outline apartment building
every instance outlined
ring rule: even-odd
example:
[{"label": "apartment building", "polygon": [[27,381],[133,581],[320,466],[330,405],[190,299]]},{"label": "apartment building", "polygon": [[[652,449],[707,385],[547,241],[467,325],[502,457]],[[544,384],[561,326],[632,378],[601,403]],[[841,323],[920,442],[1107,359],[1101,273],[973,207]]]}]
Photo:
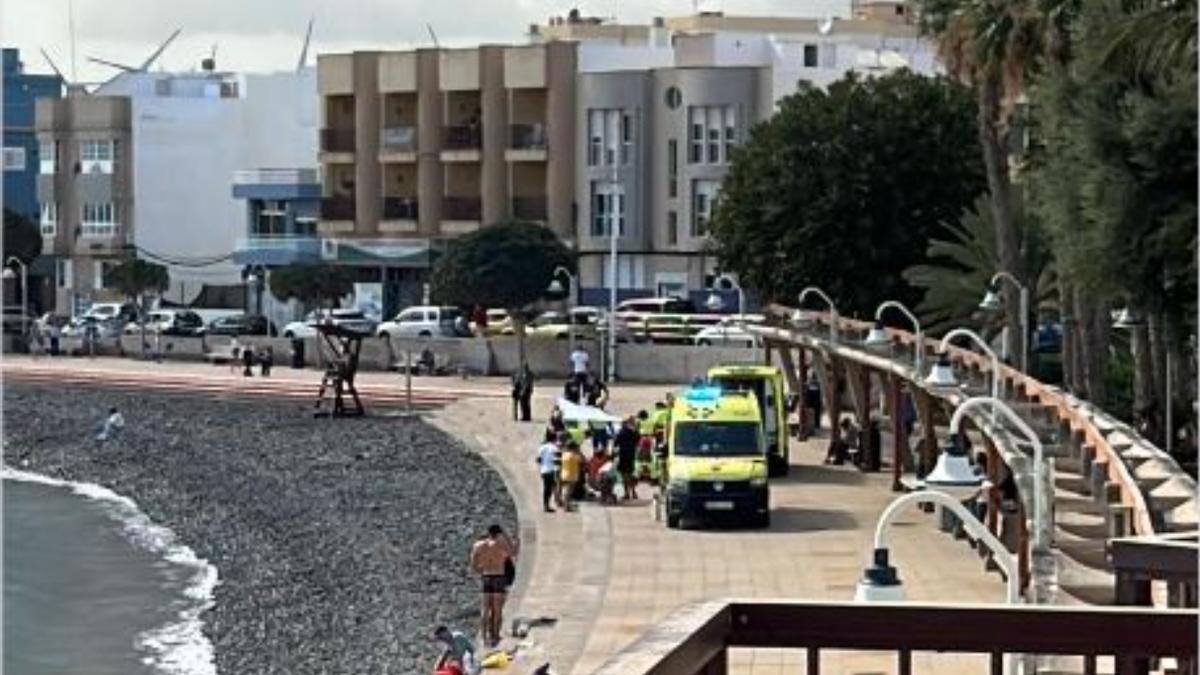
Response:
[{"label": "apartment building", "polygon": [[55,262],[55,305],[61,312],[69,312],[97,301],[116,299],[105,287],[103,280],[107,270],[128,255],[128,246],[132,241],[134,199],[132,157],[132,107],[127,97],[70,95],[61,99],[38,99],[36,106],[36,127],[39,146],[37,193],[41,208],[40,226],[43,239],[43,255],[51,254]]},{"label": "apartment building", "polygon": [[40,217],[36,186],[40,165],[39,147],[34,130],[35,101],[42,98],[55,99],[62,97],[63,79],[56,75],[26,73],[18,49],[4,48],[2,52],[3,92],[3,151],[3,202],[5,208],[16,212],[36,222]]},{"label": "apartment building", "polygon": [[448,239],[510,218],[543,223],[565,238],[573,236],[573,210],[575,49],[572,43],[512,46],[486,45],[468,49],[440,49],[319,55],[318,84],[320,95],[320,160],[324,190],[318,232],[335,247],[349,246],[371,255],[370,270],[381,276],[388,308],[420,300],[432,259]]}]

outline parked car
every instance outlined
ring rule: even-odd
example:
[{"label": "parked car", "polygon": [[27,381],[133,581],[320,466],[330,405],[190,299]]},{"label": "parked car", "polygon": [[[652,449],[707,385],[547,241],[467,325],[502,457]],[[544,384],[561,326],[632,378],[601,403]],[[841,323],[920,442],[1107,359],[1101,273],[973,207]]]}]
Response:
[{"label": "parked car", "polygon": [[[527,334],[531,337],[561,339],[565,340],[569,338],[571,330],[568,324],[567,314],[557,311],[547,311],[540,315],[531,322],[527,329]],[[593,307],[577,307],[570,310],[571,322],[574,326],[574,332],[577,339],[594,339],[597,334],[597,325],[601,315],[600,310]],[[505,333],[513,333],[510,327]]]},{"label": "parked car", "polygon": [[[154,310],[148,312],[144,320],[145,329],[147,333],[159,333],[163,335],[187,336],[196,335],[198,330],[205,324],[199,315],[189,310]],[[140,334],[143,326],[138,322],[125,323],[125,333],[130,334]]]},{"label": "parked car", "polygon": [[118,318],[104,319],[88,314],[75,317],[63,330],[63,336],[69,338],[77,338],[82,339],[88,337],[89,331],[94,331],[93,335],[96,339],[105,340],[117,338],[122,335],[125,322]]},{"label": "parked car", "polygon": [[266,317],[259,315],[234,314],[216,319],[200,330],[204,335],[233,336],[253,335],[274,337],[278,334],[276,327]]},{"label": "parked car", "polygon": [[362,311],[355,309],[335,309],[331,311],[327,310],[315,310],[308,313],[303,321],[292,321],[284,326],[283,333],[284,338],[304,338],[316,336],[316,325],[327,322],[366,335],[370,335],[374,333],[378,323],[366,316]]},{"label": "parked car", "polygon": [[376,335],[383,338],[398,337],[410,338],[415,337],[468,337],[470,333],[466,317],[462,311],[455,307],[415,306],[403,310],[390,321],[383,322],[376,330]]},{"label": "parked car", "polygon": [[138,313],[137,307],[131,303],[108,302],[110,303],[93,303],[84,314],[84,316],[91,316],[103,320],[118,318],[122,323],[136,320]]},{"label": "parked car", "polygon": [[645,337],[651,342],[661,344],[690,344],[693,332],[689,327],[686,315],[674,314],[653,314],[645,317],[641,320],[642,331]]},{"label": "parked car", "polygon": [[[486,309],[487,325],[485,335],[489,337],[512,333],[512,321],[506,309]],[[477,334],[478,330],[474,322],[471,322],[471,329],[473,334]]]},{"label": "parked car", "polygon": [[658,298],[641,298],[626,300],[619,303],[616,308],[617,315],[623,318],[653,314],[690,314],[695,313],[695,308],[689,300],[673,297],[660,297]]},{"label": "parked car", "polygon": [[702,346],[744,346],[753,347],[759,343],[757,337],[749,333],[735,319],[727,318],[714,325],[705,327],[698,331],[693,338],[695,344]]}]

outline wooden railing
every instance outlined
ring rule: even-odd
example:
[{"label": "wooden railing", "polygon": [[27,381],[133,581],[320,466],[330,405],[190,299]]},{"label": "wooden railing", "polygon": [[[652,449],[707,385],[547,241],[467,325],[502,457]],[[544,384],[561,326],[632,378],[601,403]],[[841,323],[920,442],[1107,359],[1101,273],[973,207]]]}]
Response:
[{"label": "wooden railing", "polygon": [[732,600],[701,603],[681,608],[606,662],[596,675],[723,675],[727,672],[730,648],[779,648],[803,650],[809,675],[820,675],[824,650],[893,651],[899,674],[911,674],[913,652],[938,652],[988,655],[989,673],[1000,675],[1005,655],[1056,655],[1082,657],[1085,672],[1094,673],[1098,657],[1115,657],[1118,675],[1147,673],[1149,658],[1174,657],[1181,666],[1180,672],[1193,672],[1197,652],[1196,611],[1129,608],[1076,608],[1017,605],[1012,606],[810,602],[806,601],[749,601]]},{"label": "wooden railing", "polygon": [[[1059,420],[1069,425],[1073,433],[1082,433],[1084,445],[1091,448],[1097,463],[1104,464],[1109,480],[1118,486],[1122,506],[1130,510],[1133,534],[1150,535],[1156,533],[1144,495],[1122,459],[1085,412],[1072,405],[1061,395],[1037,380],[1005,364],[1001,364],[1000,377],[1005,386],[1010,386],[1020,390],[1029,398],[1054,409]],[[952,345],[946,350],[951,360],[969,369],[990,373],[992,365],[989,357]],[[839,317],[838,330],[844,336],[854,333],[864,335],[873,327],[873,323]],[[916,336],[908,331],[888,328],[888,332],[895,342],[909,349],[915,348]],[[809,312],[814,323],[827,327],[832,319],[828,313]],[[768,311],[778,317],[790,317],[794,309],[775,305]],[[929,355],[937,354],[938,340],[925,337],[924,352]],[[814,330],[814,338],[826,339],[825,329]],[[933,363],[932,358],[926,358],[927,363]]]}]

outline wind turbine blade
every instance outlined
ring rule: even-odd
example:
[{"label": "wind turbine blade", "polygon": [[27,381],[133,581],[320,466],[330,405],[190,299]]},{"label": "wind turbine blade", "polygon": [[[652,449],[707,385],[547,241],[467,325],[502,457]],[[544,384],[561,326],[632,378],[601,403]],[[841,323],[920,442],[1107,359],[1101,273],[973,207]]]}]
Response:
[{"label": "wind turbine blade", "polygon": [[302,48],[297,65],[297,72],[301,71],[305,66],[307,61],[307,55],[312,34],[314,21],[315,17],[310,17],[307,27],[306,33]]},{"label": "wind turbine blade", "polygon": [[130,66],[93,57],[87,57],[88,61],[111,67],[130,73],[140,71],[137,68]]},{"label": "wind turbine blade", "polygon": [[144,72],[148,70],[152,64],[156,61],[175,38],[182,32],[182,28],[178,28],[155,50],[137,70]]},{"label": "wind turbine blade", "polygon": [[66,83],[70,85],[70,81],[64,76],[44,48],[41,48],[40,51],[42,55],[56,75]]}]

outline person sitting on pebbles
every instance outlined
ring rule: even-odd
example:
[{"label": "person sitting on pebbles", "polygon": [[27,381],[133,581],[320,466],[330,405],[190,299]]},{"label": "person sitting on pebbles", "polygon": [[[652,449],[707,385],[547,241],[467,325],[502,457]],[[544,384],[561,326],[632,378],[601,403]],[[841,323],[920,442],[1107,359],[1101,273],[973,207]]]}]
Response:
[{"label": "person sitting on pebbles", "polygon": [[479,660],[476,654],[474,644],[462,631],[453,631],[444,625],[440,625],[434,631],[433,638],[444,645],[443,652],[435,664],[434,675],[477,675],[480,671]]}]

